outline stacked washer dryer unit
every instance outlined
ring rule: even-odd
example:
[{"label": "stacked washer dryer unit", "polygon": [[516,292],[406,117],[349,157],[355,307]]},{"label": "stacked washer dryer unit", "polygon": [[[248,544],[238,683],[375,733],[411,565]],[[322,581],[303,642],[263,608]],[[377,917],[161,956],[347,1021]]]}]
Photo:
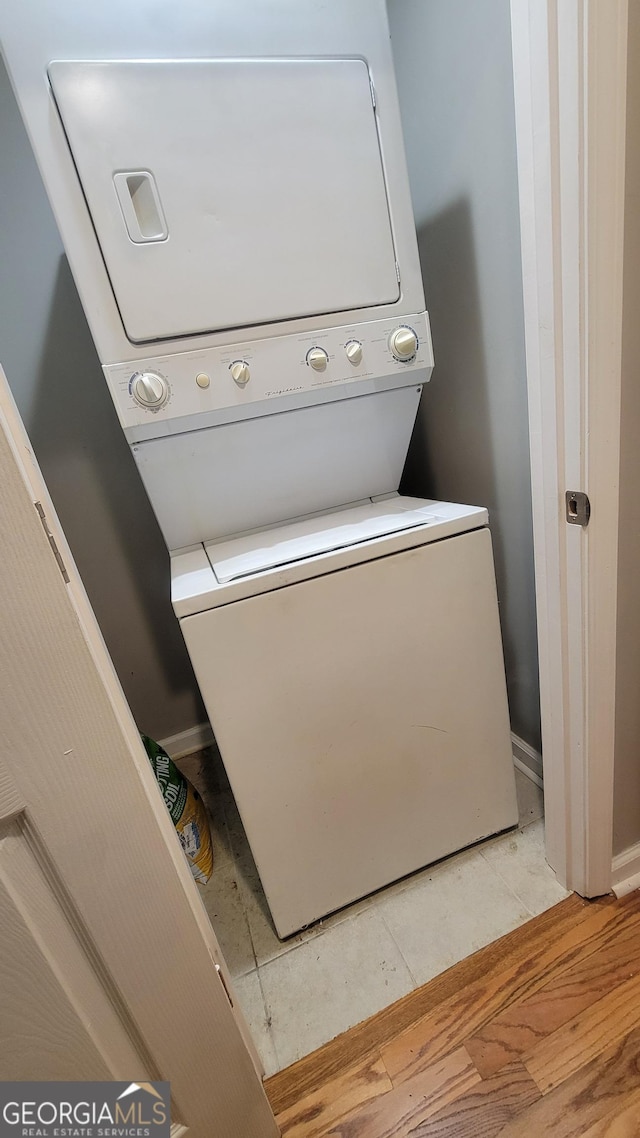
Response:
[{"label": "stacked washer dryer unit", "polygon": [[171,553],[172,597],[279,934],[283,936],[469,843],[515,824],[517,813],[491,545],[485,509],[400,497],[398,487],[421,393],[433,367],[403,151],[383,0],[247,5],[240,19],[234,2],[130,5],[114,0],[100,12],[65,0],[50,8],[36,0],[10,0],[2,20],[5,53],[124,431]]}]

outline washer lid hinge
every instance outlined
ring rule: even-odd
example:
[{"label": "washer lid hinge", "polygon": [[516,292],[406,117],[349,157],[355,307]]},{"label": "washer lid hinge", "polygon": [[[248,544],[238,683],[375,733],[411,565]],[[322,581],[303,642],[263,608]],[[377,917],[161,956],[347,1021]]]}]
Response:
[{"label": "washer lid hinge", "polygon": [[369,80],[371,96],[372,104],[375,112],[377,104],[376,101],[376,97],[374,84],[372,79],[369,75]]},{"label": "washer lid hinge", "polygon": [[400,276],[400,270],[398,262],[396,260],[395,264],[396,274],[398,284],[400,284],[401,277]]},{"label": "washer lid hinge", "polygon": [[585,528],[589,522],[591,510],[590,502],[586,493],[578,491],[566,491],[565,496],[566,520],[569,524],[578,525]]}]

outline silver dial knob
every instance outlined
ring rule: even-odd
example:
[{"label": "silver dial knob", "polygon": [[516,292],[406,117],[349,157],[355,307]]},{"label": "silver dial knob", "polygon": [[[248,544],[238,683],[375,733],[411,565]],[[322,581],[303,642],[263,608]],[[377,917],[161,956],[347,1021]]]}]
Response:
[{"label": "silver dial knob", "polygon": [[307,363],[316,371],[323,371],[326,369],[328,362],[328,354],[323,348],[315,347],[308,351],[306,358]]},{"label": "silver dial knob", "polygon": [[347,357],[352,365],[356,366],[361,363],[363,354],[363,348],[361,343],[356,340],[351,340],[346,345],[345,349]]},{"label": "silver dial knob", "polygon": [[130,383],[130,389],[134,398],[139,405],[152,409],[158,409],[165,404],[169,396],[170,390],[167,380],[156,372],[136,372],[132,377]]},{"label": "silver dial knob", "polygon": [[400,327],[391,334],[389,341],[389,347],[395,359],[401,362],[409,362],[415,355],[418,348],[418,337],[414,330],[408,327]]},{"label": "silver dial knob", "polygon": [[248,364],[242,360],[235,360],[230,366],[231,375],[235,382],[240,386],[246,385],[250,378],[250,369]]}]

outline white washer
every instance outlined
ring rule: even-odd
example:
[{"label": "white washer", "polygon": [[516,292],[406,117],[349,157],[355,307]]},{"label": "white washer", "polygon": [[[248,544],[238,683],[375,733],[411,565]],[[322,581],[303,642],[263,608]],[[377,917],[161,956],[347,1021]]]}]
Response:
[{"label": "white washer", "polygon": [[281,0],[274,6],[258,0],[197,0],[79,5],[76,0],[5,0],[0,13],[3,51],[59,226],[119,418],[171,554],[173,600],[281,936],[441,856],[517,822],[517,812],[490,540],[483,509],[400,499],[397,492],[423,385],[432,375],[433,354],[420,274],[384,0]]},{"label": "white washer", "polygon": [[207,544],[172,557],[172,597],[279,935],[283,937],[361,896],[518,821],[491,545],[486,510],[397,496],[238,539]]}]

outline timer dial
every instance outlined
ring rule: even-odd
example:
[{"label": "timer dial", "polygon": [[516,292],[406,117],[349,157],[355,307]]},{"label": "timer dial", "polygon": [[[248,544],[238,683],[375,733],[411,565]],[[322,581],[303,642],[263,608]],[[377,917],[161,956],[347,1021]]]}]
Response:
[{"label": "timer dial", "polygon": [[413,329],[406,326],[402,326],[393,331],[389,339],[389,346],[394,358],[400,362],[409,362],[415,355],[418,348],[418,339],[417,335]]},{"label": "timer dial", "polygon": [[131,393],[138,404],[148,409],[156,410],[162,407],[167,401],[170,391],[167,379],[155,372],[137,372],[131,377],[130,386]]}]

